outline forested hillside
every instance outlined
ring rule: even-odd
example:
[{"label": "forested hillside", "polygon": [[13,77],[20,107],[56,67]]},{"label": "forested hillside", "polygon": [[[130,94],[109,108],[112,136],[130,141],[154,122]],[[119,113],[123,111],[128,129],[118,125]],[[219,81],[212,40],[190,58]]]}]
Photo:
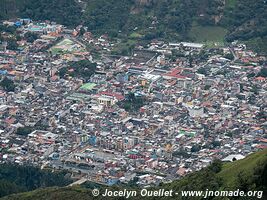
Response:
[{"label": "forested hillside", "polygon": [[82,1],[70,0],[0,0],[0,19],[8,18],[17,16],[22,17],[29,17],[35,20],[42,20],[47,19],[52,20],[70,27],[74,27],[79,24],[83,24],[89,28],[93,33],[108,33],[113,36],[117,36],[119,32],[129,37],[132,34],[144,39],[152,39],[156,38],[178,40],[188,40],[200,42],[212,41],[217,42],[240,40],[246,41],[249,45],[259,52],[267,52],[266,41],[267,43],[267,1],[263,0],[257,0],[253,1],[249,0],[84,0]]},{"label": "forested hillside", "polygon": [[[250,191],[263,191],[263,195],[261,199],[267,199],[267,150],[265,150],[260,152],[252,154],[243,160],[235,161],[231,163],[224,164],[219,161],[216,161],[208,167],[197,172],[191,174],[180,180],[168,184],[164,184],[158,187],[150,188],[151,190],[161,188],[167,190],[173,190],[179,193],[182,191],[206,191],[207,189],[210,191],[222,190],[229,191],[234,191],[238,189],[245,192]],[[93,199],[97,200],[108,199],[102,196],[94,197],[92,195],[92,191],[83,186],[75,186],[73,187],[65,187],[61,188],[57,187],[37,190],[30,192],[4,197],[3,200],[55,200],[53,199],[62,200],[71,199],[88,200]],[[257,195],[256,197],[233,197],[235,198],[212,197],[206,198],[212,200],[228,199],[243,200],[250,200],[257,199]],[[179,196],[173,197],[161,197],[160,199],[193,199],[191,197],[187,198]],[[120,190],[125,189],[125,186],[122,187],[117,186],[108,188],[111,190]],[[158,197],[139,197],[143,199],[159,199]],[[122,197],[112,197],[111,199],[117,200],[118,199],[126,199]],[[100,188],[101,193],[105,192],[105,188],[104,186]],[[197,200],[204,199],[203,197],[193,197]],[[136,188],[127,188],[130,190],[136,190]],[[128,199],[138,199],[135,196]]]},{"label": "forested hillside", "polygon": [[0,0],[0,19],[5,19],[17,17],[28,18],[35,20],[51,20],[67,26],[74,27],[82,23],[81,18],[82,13],[79,4],[74,0]]},{"label": "forested hillside", "polygon": [[41,170],[38,168],[31,166],[22,166],[11,164],[0,164],[0,197],[2,197],[11,194],[20,192],[24,192],[32,190],[39,188],[57,186],[65,186],[71,183],[71,179],[65,177],[66,172],[61,172],[53,173],[47,170]]}]

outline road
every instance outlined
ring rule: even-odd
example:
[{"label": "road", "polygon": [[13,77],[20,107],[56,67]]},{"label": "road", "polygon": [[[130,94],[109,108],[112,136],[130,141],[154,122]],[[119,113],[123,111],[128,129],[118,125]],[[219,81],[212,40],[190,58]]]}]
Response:
[{"label": "road", "polygon": [[86,45],[80,41],[78,39],[67,34],[64,34],[64,38],[71,40],[79,44],[83,47],[86,48]]},{"label": "road", "polygon": [[87,181],[89,180],[85,178],[81,178],[81,179],[77,181],[72,183],[69,185],[68,186],[70,187],[76,185],[80,185],[86,182]]},{"label": "road", "polygon": [[234,62],[238,59],[239,59],[232,48],[230,47],[228,47],[230,51],[234,57],[233,63]]}]

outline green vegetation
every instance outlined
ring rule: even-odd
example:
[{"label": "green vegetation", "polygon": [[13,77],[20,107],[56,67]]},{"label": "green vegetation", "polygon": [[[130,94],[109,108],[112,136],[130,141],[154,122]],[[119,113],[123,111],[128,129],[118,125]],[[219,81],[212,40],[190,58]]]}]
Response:
[{"label": "green vegetation", "polygon": [[[215,42],[220,44],[225,41],[230,42],[237,40],[247,42],[248,46],[261,53],[267,53],[266,45],[267,31],[267,2],[262,0],[255,1],[247,0],[163,0],[144,1],[140,0],[85,0],[86,7],[83,13],[79,1],[71,0],[46,0],[42,1],[30,0],[0,0],[1,5],[5,5],[0,8],[0,18],[10,18],[15,16],[24,17],[29,17],[35,20],[41,20],[48,19],[72,27],[81,24],[87,26],[91,32],[98,34],[108,33],[110,37],[127,36],[131,39],[146,40],[156,39],[177,40],[190,40],[200,42],[207,42],[209,47],[213,47]],[[128,50],[124,48],[118,53],[129,54]]]},{"label": "green vegetation", "polygon": [[267,54],[267,36],[262,36],[264,37],[260,37],[252,38],[250,39],[245,42],[248,48],[251,49],[255,50],[257,53],[266,54]]},{"label": "green vegetation", "polygon": [[13,18],[17,16],[18,16],[20,10],[24,7],[28,0],[0,0],[0,20],[9,18]]},{"label": "green vegetation", "polygon": [[234,8],[237,2],[237,0],[226,0],[226,4],[225,2],[226,6],[226,8]]},{"label": "green vegetation", "polygon": [[202,74],[206,76],[208,75],[208,72],[206,68],[204,67],[202,67],[198,69],[197,72],[198,74]]},{"label": "green vegetation", "polygon": [[38,168],[31,166],[23,166],[8,164],[0,164],[0,197],[10,194],[20,192],[28,191],[36,189],[41,187],[64,186],[65,186],[71,183],[70,179],[64,177],[66,173],[65,172],[61,172],[53,173],[47,170],[41,170]]},{"label": "green vegetation", "polygon": [[0,32],[4,32],[12,34],[14,34],[16,30],[17,29],[13,26],[9,26],[1,24],[0,25]]},{"label": "green vegetation", "polygon": [[91,63],[90,61],[86,60],[80,60],[82,61],[74,62],[70,62],[69,61],[68,66],[64,67],[59,70],[59,75],[61,78],[64,77],[69,76],[74,77],[78,77],[83,78],[87,80],[91,77],[91,75],[95,73],[96,67],[96,63]]},{"label": "green vegetation", "polygon": [[15,85],[13,81],[14,80],[9,79],[6,77],[4,77],[0,83],[0,87],[2,87],[5,91],[10,92],[14,92],[15,90]]},{"label": "green vegetation", "polygon": [[129,93],[124,101],[118,102],[118,105],[123,108],[127,111],[129,111],[133,112],[137,111],[143,106],[145,101],[144,98],[145,97],[140,96],[140,97],[135,95],[134,93]]},{"label": "green vegetation", "polygon": [[83,200],[99,199],[101,198],[93,197],[91,191],[80,187],[61,188],[53,187],[55,188],[43,189],[39,189],[31,192],[23,193],[16,195],[12,195],[2,199],[23,200],[67,200],[71,199],[76,200],[74,199]]},{"label": "green vegetation", "polygon": [[129,37],[131,39],[138,39],[143,37],[144,36],[136,32],[134,32],[130,34]]},{"label": "green vegetation", "polygon": [[7,49],[10,50],[17,50],[18,46],[17,42],[15,38],[9,38],[5,41],[7,41]]},{"label": "green vegetation", "polygon": [[266,77],[267,77],[267,68],[265,67],[266,68],[262,68],[260,72],[259,72],[257,76]]},{"label": "green vegetation", "polygon": [[[218,177],[222,178],[222,179],[227,187],[238,187],[239,182],[238,178],[239,179],[238,175],[242,173],[243,174],[243,178],[251,179],[255,178],[255,173],[257,173],[258,168],[262,168],[266,167],[267,163],[267,149],[263,151],[250,155],[245,159],[241,160],[231,163],[227,163],[223,165],[222,171],[218,173]],[[254,180],[249,180],[252,181],[256,181]],[[265,187],[267,186],[266,184]]]},{"label": "green vegetation", "polygon": [[18,16],[24,18],[30,18],[34,20],[52,20],[64,25],[73,27],[81,23],[80,19],[82,14],[80,6],[77,4],[75,0],[44,0],[40,1],[32,0],[0,0],[0,6],[1,4],[0,13],[0,19],[13,17]]},{"label": "green vegetation", "polygon": [[191,29],[189,34],[195,42],[203,42],[208,44],[215,43],[218,45],[223,45],[224,41],[224,38],[227,33],[227,31],[225,28],[218,26],[203,26],[196,24],[194,24]]},{"label": "green vegetation", "polygon": [[130,40],[124,40],[122,41],[114,47],[111,53],[115,55],[122,55],[124,56],[131,55],[134,48],[137,42],[137,41],[133,39],[128,39]]},{"label": "green vegetation", "polygon": [[230,60],[234,60],[234,57],[232,53],[227,53],[229,54],[224,55],[224,57]]},{"label": "green vegetation", "polygon": [[27,127],[19,127],[16,132],[17,136],[18,135],[26,136],[31,133],[34,129],[33,127],[29,127],[25,126]]},{"label": "green vegetation", "polygon": [[80,87],[80,89],[85,90],[91,90],[97,85],[94,83],[87,83],[83,85]]},{"label": "green vegetation", "polygon": [[72,27],[77,25],[80,23],[81,13],[81,9],[75,1],[76,0],[44,0],[40,1],[32,0],[27,0],[27,6],[24,7],[21,11],[21,16],[24,17],[28,17],[35,20],[45,20],[49,19],[50,20],[55,21],[61,24]]},{"label": "green vegetation", "polygon": [[64,39],[60,41],[60,40],[59,38],[59,42],[55,44],[55,45],[50,48],[50,52],[54,55],[59,54],[71,53],[77,51],[82,51],[86,50],[82,47],[77,48],[75,42],[69,39]]},{"label": "green vegetation", "polygon": [[27,42],[31,42],[31,43],[35,41],[37,38],[38,40],[38,35],[34,33],[30,32],[27,32],[24,36],[27,41]]},{"label": "green vegetation", "polygon": [[89,0],[88,2],[88,6],[84,15],[85,25],[91,30],[99,32],[97,33],[114,32],[118,32],[119,29],[120,31],[127,20],[129,15],[129,11],[131,6],[131,3],[127,0],[111,0],[107,1],[103,0]]},{"label": "green vegetation", "polygon": [[[267,150],[266,150],[253,154],[242,160],[224,164],[220,160],[215,160],[212,165],[206,168],[188,175],[180,180],[175,181],[169,184],[163,184],[159,188],[168,190],[172,189],[176,192],[187,191],[206,191],[207,189],[211,191],[222,190],[227,190],[229,191],[239,189],[243,191],[253,190],[254,191],[264,191],[262,199],[266,199],[267,185],[266,176],[267,178]],[[2,200],[37,200],[35,199],[44,200],[50,200],[54,199],[61,200],[69,199],[90,200],[90,199],[101,200],[106,198],[102,196],[93,197],[91,193],[91,189],[87,189],[82,186],[74,186],[76,187],[52,188],[42,189],[34,191],[6,197]],[[142,199],[158,199],[158,197],[142,197]],[[121,188],[115,186],[108,189],[112,190],[117,190]],[[213,197],[207,198],[216,200],[224,198]],[[100,194],[105,190],[105,187],[100,187]],[[173,197],[164,197],[160,199],[174,199]],[[197,200],[204,199],[203,197],[193,197]],[[119,197],[114,197],[110,198],[116,200],[118,199],[123,199]],[[178,195],[175,199],[185,199]],[[242,200],[242,197],[235,197],[236,200]],[[132,197],[131,199],[136,199],[140,197]],[[250,199],[256,199],[255,197]]]},{"label": "green vegetation", "polygon": [[237,39],[246,41],[256,39],[254,46],[260,48],[256,48],[257,52],[265,51],[266,53],[266,49],[261,49],[265,46],[260,44],[260,40],[266,40],[267,34],[267,20],[266,22],[267,16],[267,1],[260,1],[240,0],[235,1],[230,1],[229,5],[233,6],[228,6],[225,10],[223,19],[222,24],[229,30],[229,34],[227,34],[226,39],[228,41],[232,41]]},{"label": "green vegetation", "polygon": [[[21,38],[18,33],[15,26],[9,26],[0,24],[0,42],[4,41],[7,42],[7,47],[5,47],[9,50],[17,50],[18,46],[17,41],[18,40]],[[5,35],[5,37],[2,35],[7,34],[8,36],[7,38]]]}]

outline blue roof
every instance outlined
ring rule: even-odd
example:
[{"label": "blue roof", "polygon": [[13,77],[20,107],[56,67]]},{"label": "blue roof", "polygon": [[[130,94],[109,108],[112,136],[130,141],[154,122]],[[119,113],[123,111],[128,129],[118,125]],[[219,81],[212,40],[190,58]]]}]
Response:
[{"label": "blue roof", "polygon": [[22,22],[18,21],[16,22],[15,23],[16,26],[21,26],[22,24]]},{"label": "blue roof", "polygon": [[7,70],[0,70],[0,74],[3,75],[7,74]]}]

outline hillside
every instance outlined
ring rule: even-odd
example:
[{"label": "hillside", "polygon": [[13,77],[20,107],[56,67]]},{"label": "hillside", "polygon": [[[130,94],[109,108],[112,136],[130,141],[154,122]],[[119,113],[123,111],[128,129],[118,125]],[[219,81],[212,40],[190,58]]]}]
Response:
[{"label": "hillside", "polygon": [[138,35],[142,39],[152,39],[156,38],[172,40],[188,40],[200,42],[212,42],[221,43],[225,41],[230,42],[236,40],[243,40],[251,47],[260,52],[267,52],[266,44],[267,40],[267,2],[262,0],[250,1],[252,0],[85,0],[81,1],[71,0],[0,0],[1,7],[0,8],[0,18],[5,19],[15,17],[29,17],[35,20],[41,20],[48,19],[72,27],[82,24],[86,25],[92,32],[97,34],[108,33],[112,36],[125,36]]},{"label": "hillside", "polygon": [[[242,175],[244,179],[248,179],[253,176],[254,169],[259,169],[257,168],[265,167],[265,171],[266,174],[267,154],[267,150],[265,150],[248,156],[244,159],[236,162],[230,163],[225,164],[222,169],[218,174],[219,177],[222,178],[224,183],[228,184],[224,186],[235,187],[236,187],[238,176],[238,174]],[[267,182],[267,175],[263,176]]]},{"label": "hillside", "polygon": [[[191,174],[182,179],[169,184],[162,185],[160,188],[164,188],[168,190],[172,189],[176,192],[180,192],[184,190],[200,190],[205,191],[206,189],[213,190],[234,190],[239,189],[244,191],[253,190],[253,191],[260,190],[264,191],[265,195],[262,199],[266,199],[267,185],[267,150],[266,150],[252,154],[245,159],[231,163],[227,163],[222,166],[218,160],[209,167],[197,172]],[[44,189],[40,189],[30,192],[13,195],[2,198],[2,200],[51,200],[57,199],[58,200],[73,199],[86,200],[92,199],[91,189],[87,189],[82,186],[76,186],[74,187],[67,187],[59,188],[57,187]],[[102,196],[94,197],[95,200],[106,199]],[[171,197],[166,197],[160,199],[174,199]],[[184,199],[178,196],[177,195],[175,199]],[[108,189],[123,189],[114,187]],[[144,199],[159,199],[157,197]],[[103,192],[105,188],[101,188],[100,192]],[[200,197],[196,197],[193,199],[203,199]],[[211,199],[221,199],[219,198],[208,198]],[[112,199],[121,199],[119,198],[109,198]],[[128,198],[132,200],[137,198]],[[234,198],[238,200],[243,198]],[[254,198],[245,198],[249,200]]]},{"label": "hillside", "polygon": [[17,17],[26,18],[30,18],[34,20],[50,20],[55,21],[58,23],[63,24],[70,27],[74,27],[81,23],[81,8],[79,4],[74,0],[41,0],[43,1],[37,0],[0,0],[0,19],[10,19]]},{"label": "hillside", "polygon": [[12,164],[4,164],[0,163],[0,198],[7,195],[14,193],[24,192],[34,190],[41,187],[65,186],[71,183],[73,181],[69,178],[65,176],[67,173],[63,171],[57,172],[51,172],[51,170],[42,170],[36,167],[30,166],[23,166]]}]

